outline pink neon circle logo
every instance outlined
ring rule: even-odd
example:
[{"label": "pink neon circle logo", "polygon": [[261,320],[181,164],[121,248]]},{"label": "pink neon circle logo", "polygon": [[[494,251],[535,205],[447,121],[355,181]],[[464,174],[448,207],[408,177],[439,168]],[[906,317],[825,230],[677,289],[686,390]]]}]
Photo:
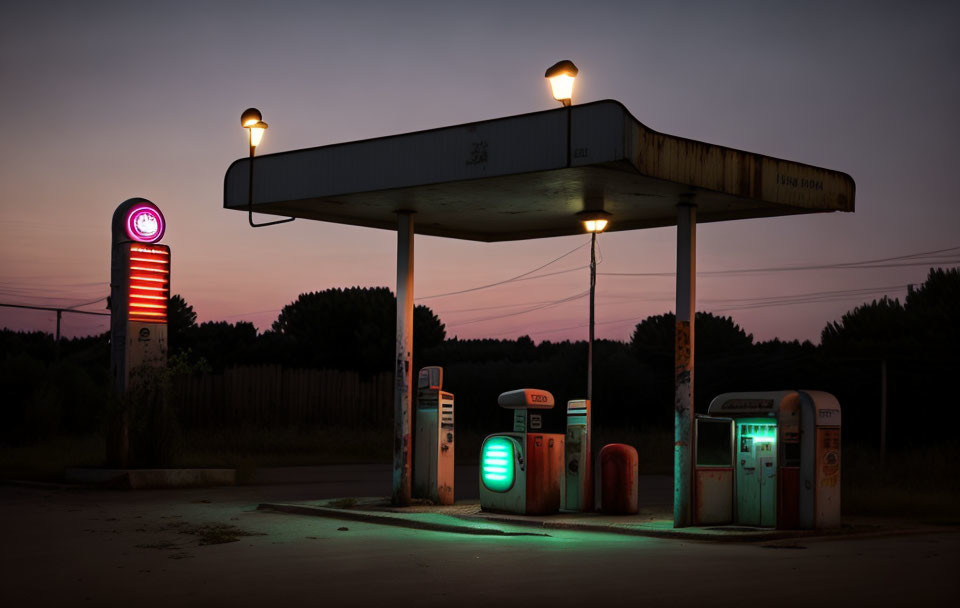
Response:
[{"label": "pink neon circle logo", "polygon": [[131,239],[146,243],[153,243],[158,241],[162,238],[165,228],[163,217],[156,207],[144,205],[136,205],[128,212],[126,220],[126,232]]}]

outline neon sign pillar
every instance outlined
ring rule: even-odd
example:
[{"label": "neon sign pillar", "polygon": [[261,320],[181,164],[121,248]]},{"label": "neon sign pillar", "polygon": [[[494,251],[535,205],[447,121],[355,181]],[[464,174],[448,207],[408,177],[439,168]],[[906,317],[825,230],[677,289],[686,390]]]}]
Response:
[{"label": "neon sign pillar", "polygon": [[167,346],[167,310],[170,293],[170,248],[158,243],[165,234],[165,220],[156,205],[146,199],[132,198],[119,205],[113,215],[112,226],[111,307],[111,370],[115,389],[119,394],[127,390],[132,369],[142,365],[162,367],[166,364]]}]

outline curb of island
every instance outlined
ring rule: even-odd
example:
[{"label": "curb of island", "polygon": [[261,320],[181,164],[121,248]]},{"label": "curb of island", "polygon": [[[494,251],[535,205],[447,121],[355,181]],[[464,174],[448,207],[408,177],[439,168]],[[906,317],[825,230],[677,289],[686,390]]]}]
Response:
[{"label": "curb of island", "polygon": [[[847,528],[828,530],[759,530],[755,532],[724,531],[702,532],[697,529],[673,529],[665,530],[610,524],[547,521],[535,518],[523,519],[495,515],[445,514],[452,518],[463,520],[464,525],[438,523],[403,517],[408,514],[397,510],[387,510],[376,512],[354,509],[314,505],[279,503],[263,503],[258,506],[258,510],[310,516],[414,529],[473,535],[514,536],[547,536],[550,530],[617,534],[631,536],[715,543],[760,543],[791,540],[822,540],[848,538],[866,538],[918,534],[928,532],[960,532],[960,528],[955,529],[938,526],[916,526],[904,528],[875,528],[858,530]],[[540,533],[513,532],[496,528],[479,528],[466,524],[466,522],[538,529]]]},{"label": "curb of island", "polygon": [[301,505],[281,503],[263,503],[258,505],[257,510],[321,517],[340,520],[383,525],[413,529],[474,535],[503,536],[547,536],[547,534],[539,533],[505,531],[498,528],[479,528],[466,525],[446,524],[410,519],[396,515],[388,515],[369,512],[312,505]]}]

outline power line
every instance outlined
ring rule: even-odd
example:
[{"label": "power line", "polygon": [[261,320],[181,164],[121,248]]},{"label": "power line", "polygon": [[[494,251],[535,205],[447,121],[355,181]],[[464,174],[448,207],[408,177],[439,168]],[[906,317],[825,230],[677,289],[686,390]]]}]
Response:
[{"label": "power line", "polygon": [[[766,297],[719,300],[713,300],[714,303],[731,302],[744,302],[742,306],[736,305],[720,309],[714,309],[707,311],[712,313],[776,306],[849,300],[864,295],[888,293],[898,289],[906,289],[908,285],[898,285],[894,286],[877,287],[794,294],[783,296],[770,296]],[[606,325],[641,321],[649,315],[644,315],[597,322],[596,325]],[[540,331],[528,332],[536,334],[548,334],[588,327],[586,323]],[[519,330],[510,330],[489,335],[495,336],[511,334]],[[651,301],[639,297],[638,301]],[[711,302],[709,299],[700,302]]]},{"label": "power line", "polygon": [[425,296],[414,299],[423,300],[463,294],[490,288],[505,284],[526,278],[530,279],[570,272],[574,269],[541,275],[534,277],[528,276],[553,264],[570,255],[589,244],[589,240],[571,250],[552,260],[538,267],[531,270],[507,279],[493,283],[456,291]]},{"label": "power line", "polygon": [[109,316],[112,314],[99,312],[76,310],[68,308],[45,307],[28,305],[4,303],[0,303],[0,307],[4,307],[24,309],[47,311],[60,313],[67,312],[67,313],[82,314],[97,316]]},{"label": "power line", "polygon": [[[57,288],[62,287],[92,287],[110,284],[106,281],[96,281],[94,282],[75,282],[73,283],[59,282]],[[0,280],[0,285],[11,284],[19,285],[21,283],[13,283],[9,281]],[[55,280],[55,277],[47,277],[47,280]]]},{"label": "power line", "polygon": [[508,308],[512,308],[550,303],[552,300],[539,300],[541,301],[525,302],[520,302],[508,304],[495,305],[460,309],[451,309],[443,311],[446,314],[450,314],[464,312],[470,312]]},{"label": "power line", "polygon": [[899,285],[857,288],[843,290],[836,290],[772,296],[764,296],[740,298],[712,299],[704,299],[700,302],[716,304],[741,304],[772,303],[784,301],[791,301],[797,298],[846,296],[851,295],[868,295],[874,293],[887,293],[894,290],[907,289],[907,284]]},{"label": "power line", "polygon": [[[960,264],[960,258],[952,260],[931,260],[911,262],[862,265],[827,265],[796,267],[778,267],[743,269],[715,271],[697,271],[697,277],[718,276],[731,276],[777,272],[823,270],[853,270],[906,267],[929,266],[949,266]],[[651,277],[668,277],[675,276],[675,272],[624,273],[620,272],[597,273],[606,276]]]},{"label": "power line", "polygon": [[582,298],[589,294],[589,290],[569,296],[521,311],[466,321],[448,325],[448,327],[454,327],[498,319],[521,315],[540,310]]},{"label": "power line", "polygon": [[[930,264],[960,264],[960,258],[956,258],[956,253],[945,255],[949,252],[960,252],[960,246],[948,248],[891,257],[839,263],[792,266],[768,267],[705,271],[698,271],[696,276],[724,276],[770,272],[817,270],[844,269],[888,268],[906,266],[920,266]],[[657,272],[635,273],[608,272],[599,274],[609,276],[661,277],[674,276],[675,272]],[[909,261],[920,257],[933,257],[933,260]],[[892,262],[906,262],[904,263],[890,263]]]},{"label": "power line", "polygon": [[774,301],[763,303],[758,303],[714,309],[712,312],[723,312],[761,308],[802,304],[846,301],[855,299],[859,296],[870,295],[880,295],[888,293],[891,290],[878,290],[871,292],[866,292],[859,294],[851,294],[823,297],[818,297],[800,298],[793,300]]},{"label": "power line", "polygon": [[108,300],[109,296],[107,295],[94,300],[74,305],[67,307],[69,309],[76,309],[85,306],[87,306]]}]

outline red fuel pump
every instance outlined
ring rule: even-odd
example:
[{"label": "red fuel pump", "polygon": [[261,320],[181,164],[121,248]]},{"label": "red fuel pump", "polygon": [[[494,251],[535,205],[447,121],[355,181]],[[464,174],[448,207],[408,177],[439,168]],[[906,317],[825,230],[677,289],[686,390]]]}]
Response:
[{"label": "red fuel pump", "polygon": [[603,447],[599,456],[601,491],[600,512],[611,514],[635,514],[639,511],[638,500],[638,455],[636,449],[631,446],[623,444],[610,444]]}]

